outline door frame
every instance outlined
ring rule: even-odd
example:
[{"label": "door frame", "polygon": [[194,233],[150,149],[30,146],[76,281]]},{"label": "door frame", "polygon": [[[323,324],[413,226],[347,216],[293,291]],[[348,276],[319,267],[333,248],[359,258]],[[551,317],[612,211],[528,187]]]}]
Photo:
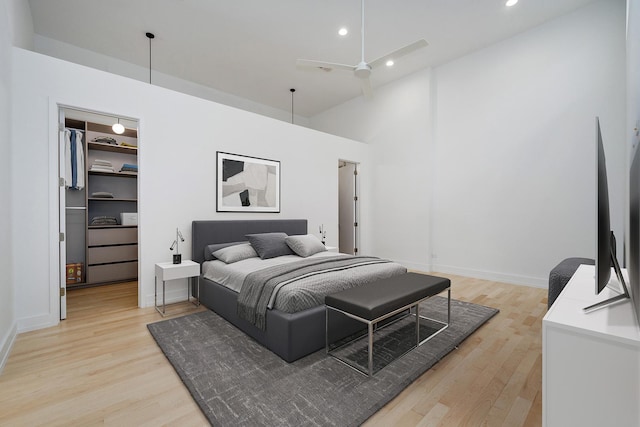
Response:
[{"label": "door frame", "polygon": [[58,249],[59,267],[59,320],[67,319],[66,274],[66,246],[67,242],[66,225],[66,189],[64,181],[64,177],[66,176],[65,161],[64,157],[66,149],[65,144],[66,144],[65,129],[65,113],[64,108],[58,108],[58,213],[59,241]]},{"label": "door frame", "polygon": [[[360,163],[354,161],[339,159],[338,162],[338,175],[340,175],[339,169],[342,163],[349,164],[354,166],[353,185],[353,205],[354,225],[352,226],[353,232],[353,242],[354,249],[353,254],[358,255],[360,251],[360,225],[359,216],[360,212],[359,195],[359,171]],[[338,225],[340,225],[340,204],[338,199]],[[338,176],[338,194],[340,191],[340,176]],[[339,233],[338,238],[338,246],[339,248],[340,237]],[[338,232],[340,233],[340,230],[338,226]]]},{"label": "door frame", "polygon": [[[60,192],[64,192],[64,186],[60,187],[60,170],[63,160],[60,149],[60,112],[65,109],[72,110],[109,117],[118,117],[138,123],[137,131],[138,135],[138,164],[140,164],[142,152],[141,147],[140,119],[128,115],[112,113],[76,106],[70,103],[62,102],[49,98],[49,181],[50,185],[49,198],[49,228],[50,232],[49,247],[50,309],[49,320],[45,326],[41,320],[38,325],[28,326],[25,330],[35,329],[46,326],[52,326],[58,324],[62,318],[61,300],[60,291],[64,281],[66,305],[66,280],[65,273],[66,267],[61,264],[66,257],[66,237],[64,242],[60,242],[61,223],[65,219],[63,215],[65,199],[60,197]],[[143,302],[141,272],[141,261],[142,243],[140,237],[141,229],[138,225],[138,284],[137,288],[138,300],[137,305],[141,308]],[[139,176],[137,180],[138,204],[138,214],[139,224],[141,223],[140,210],[142,195],[140,189],[140,181]]]}]

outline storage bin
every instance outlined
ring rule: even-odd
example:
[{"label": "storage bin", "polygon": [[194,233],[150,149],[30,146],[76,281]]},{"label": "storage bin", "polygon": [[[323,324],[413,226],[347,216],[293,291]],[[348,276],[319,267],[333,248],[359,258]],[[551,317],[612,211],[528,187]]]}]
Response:
[{"label": "storage bin", "polygon": [[81,283],[83,282],[82,276],[83,278],[83,263],[67,263],[66,266],[66,285],[72,284]]},{"label": "storage bin", "polygon": [[67,285],[76,283],[76,264],[74,263],[69,263],[67,264],[66,265],[66,283]]},{"label": "storage bin", "polygon": [[137,213],[124,212],[120,214],[121,225],[136,225],[138,224],[138,220]]}]

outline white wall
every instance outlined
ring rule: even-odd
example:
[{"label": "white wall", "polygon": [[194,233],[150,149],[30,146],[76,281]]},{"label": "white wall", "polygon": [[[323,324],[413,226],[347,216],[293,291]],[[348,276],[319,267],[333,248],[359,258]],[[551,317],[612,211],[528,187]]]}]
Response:
[{"label": "white wall", "polygon": [[[39,35],[34,35],[34,51],[61,59],[149,83],[149,68],[143,67],[56,40]],[[162,73],[152,69],[152,85],[163,87],[255,113],[291,123],[291,112],[278,109],[205,86]],[[294,124],[305,126],[309,123],[306,117],[294,115]],[[285,96],[290,96],[288,91]]]},{"label": "white wall", "polygon": [[0,369],[1,372],[8,356],[17,332],[14,293],[14,277],[11,228],[12,224],[12,217],[9,200],[11,200],[11,138],[12,122],[11,111],[12,89],[12,64],[11,45],[29,48],[33,46],[33,22],[27,0],[0,0],[0,200],[6,201],[0,205],[0,240],[3,244],[0,250]]},{"label": "white wall", "polygon": [[10,19],[7,27],[12,35],[12,45],[18,47],[25,49],[33,49],[34,45],[34,29],[30,6],[28,0],[2,0],[6,3]]},{"label": "white wall", "polygon": [[502,278],[506,281],[545,286],[550,269],[562,259],[574,256],[595,257],[595,116],[600,116],[607,159],[613,229],[619,238],[619,250],[623,244],[624,200],[627,174],[623,133],[625,117],[624,1],[603,1],[543,25],[533,30],[438,68],[436,72],[438,100],[435,169],[434,225],[435,269],[481,277]]},{"label": "white wall", "polygon": [[[547,286],[549,270],[563,258],[575,256],[594,257],[595,228],[595,163],[594,116],[600,115],[607,152],[613,227],[622,246],[624,192],[626,171],[623,141],[625,114],[624,0],[604,0],[450,63],[411,76],[378,89],[373,103],[354,100],[311,118],[310,127],[372,143],[374,164],[384,170],[416,170],[416,175],[394,187],[395,194],[386,202],[376,201],[372,230],[389,230],[384,241],[376,237],[374,251],[416,267],[424,265],[434,270],[535,286]],[[375,187],[376,194],[388,194],[389,187]],[[397,96],[392,94],[412,91],[415,98]],[[413,254],[403,253],[401,247],[411,247]]]},{"label": "white wall", "polygon": [[313,117],[310,123],[311,127],[369,143],[372,147],[374,175],[372,183],[374,195],[371,206],[370,225],[373,231],[372,250],[376,255],[393,259],[413,269],[430,272],[430,246],[429,237],[431,186],[431,175],[429,147],[431,134],[429,81],[431,71],[423,70],[405,78],[396,83],[377,88],[371,102],[358,98]]},{"label": "white wall", "polygon": [[[0,200],[10,200],[11,195],[10,178],[10,138],[11,120],[10,116],[11,94],[11,47],[10,18],[7,0],[2,0],[0,4]],[[13,298],[11,259],[11,246],[10,233],[11,221],[9,205],[7,202],[0,204],[0,239],[3,243],[0,247],[0,304],[0,372],[4,365],[16,332]]]},{"label": "white wall", "polygon": [[627,0],[627,34],[626,46],[627,76],[626,80],[627,88],[627,115],[626,132],[629,150],[635,147],[640,140],[639,136],[640,122],[640,0]]},{"label": "white wall", "polygon": [[[327,244],[337,246],[338,159],[351,159],[361,163],[364,203],[368,198],[367,178],[371,172],[367,145],[326,134],[115,75],[24,50],[13,48],[14,76],[12,152],[14,191],[12,199],[14,271],[30,272],[15,279],[16,309],[19,331],[56,324],[57,248],[57,189],[55,152],[57,142],[56,103],[139,119],[139,194],[140,280],[142,305],[152,305],[154,291],[154,263],[171,260],[170,244],[178,226],[187,240],[182,252],[184,258],[190,258],[191,220],[246,218],[307,218],[312,232],[322,223],[327,228]],[[217,214],[215,204],[215,158],[217,150],[250,155],[281,161],[281,214]],[[168,283],[170,295],[184,294],[185,283]]]}]

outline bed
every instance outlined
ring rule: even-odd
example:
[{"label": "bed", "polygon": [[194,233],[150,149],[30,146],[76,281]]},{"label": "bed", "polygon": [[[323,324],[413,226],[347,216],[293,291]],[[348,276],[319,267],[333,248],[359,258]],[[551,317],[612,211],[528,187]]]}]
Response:
[{"label": "bed", "polygon": [[[212,262],[205,254],[211,247],[222,247],[227,243],[247,241],[246,235],[281,232],[291,236],[303,236],[307,234],[307,219],[292,219],[288,220],[246,220],[192,221],[192,259],[201,264],[200,289],[200,302],[221,316],[286,361],[291,362],[325,347],[326,314],[324,304],[316,301],[318,305],[306,307],[294,312],[288,309],[280,309],[277,302],[269,301],[270,308],[265,309],[263,323],[258,323],[247,320],[246,314],[238,308],[246,297],[223,280],[213,279],[210,270]],[[341,258],[354,258],[335,254],[320,253],[306,258],[299,258],[310,264],[330,262],[342,263],[350,262]],[[346,336],[362,326],[350,319],[345,318],[336,320],[340,325],[332,325],[332,330],[343,330]],[[394,263],[389,263],[388,271],[383,272],[386,277],[406,272],[405,268]],[[262,261],[258,258],[237,263],[257,264]],[[376,280],[379,276],[371,276],[368,280]],[[379,269],[384,267],[372,266],[367,268]],[[226,274],[218,274],[222,278]]]}]

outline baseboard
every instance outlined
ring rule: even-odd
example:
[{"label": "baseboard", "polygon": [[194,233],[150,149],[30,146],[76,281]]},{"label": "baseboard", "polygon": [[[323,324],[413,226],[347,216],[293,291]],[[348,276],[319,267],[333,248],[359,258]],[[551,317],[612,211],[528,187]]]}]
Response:
[{"label": "baseboard", "polygon": [[[180,302],[187,302],[187,292],[186,285],[181,285],[179,289],[166,290],[165,295],[165,304],[170,304]],[[144,307],[154,307],[154,295],[146,295],[143,301]],[[157,304],[160,305],[162,304],[162,294],[160,289],[157,298]]]},{"label": "baseboard", "polygon": [[512,284],[521,285],[539,288],[548,288],[548,278],[538,278],[534,277],[502,273],[464,268],[446,265],[434,264],[432,267],[433,271],[438,272],[463,276]]},{"label": "baseboard", "polygon": [[18,323],[14,322],[10,329],[8,333],[3,339],[0,346],[0,373],[2,372],[7,361],[14,343],[17,336],[17,324]]},{"label": "baseboard", "polygon": [[398,260],[394,259],[393,261],[406,267],[408,270],[423,273],[428,273],[432,271],[432,268],[430,264],[426,264],[418,263],[402,260]]},{"label": "baseboard", "polygon": [[17,329],[18,333],[21,333],[41,329],[49,327],[56,326],[61,321],[50,315],[41,315],[28,318],[18,319],[17,324]]}]

